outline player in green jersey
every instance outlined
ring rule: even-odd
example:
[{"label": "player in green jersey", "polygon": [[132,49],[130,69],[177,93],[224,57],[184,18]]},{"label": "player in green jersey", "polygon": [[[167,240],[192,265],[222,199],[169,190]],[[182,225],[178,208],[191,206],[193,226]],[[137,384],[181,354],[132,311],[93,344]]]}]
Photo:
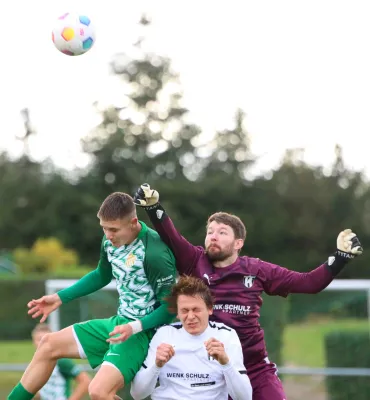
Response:
[{"label": "player in green jersey", "polygon": [[48,380],[59,358],[87,358],[92,368],[102,365],[89,386],[89,395],[92,400],[114,400],[117,390],[130,383],[146,357],[150,340],[154,334],[154,328],[170,322],[174,316],[169,313],[165,299],[176,279],[176,269],[174,256],[155,231],[149,228],[137,218],[135,206],[132,197],[124,193],[116,192],[106,198],[99,209],[98,217],[104,232],[100,253],[100,258],[97,268],[86,275],[70,287],[28,303],[29,313],[34,318],[41,317],[40,322],[44,322],[50,313],[63,304],[101,289],[115,278],[119,297],[118,314],[108,319],[97,319],[75,324],[60,331],[51,333],[44,336],[21,380],[9,395],[7,400],[31,400]]},{"label": "player in green jersey", "polygon": [[[81,400],[88,392],[88,387],[91,380],[88,374],[82,371],[79,366],[75,364],[72,360],[66,358],[57,360],[57,363],[48,381],[38,393],[35,397],[44,400]],[[32,340],[36,348],[37,348],[43,336],[51,331],[47,324],[39,324],[32,330]],[[72,392],[72,381],[76,381],[76,386]]]}]

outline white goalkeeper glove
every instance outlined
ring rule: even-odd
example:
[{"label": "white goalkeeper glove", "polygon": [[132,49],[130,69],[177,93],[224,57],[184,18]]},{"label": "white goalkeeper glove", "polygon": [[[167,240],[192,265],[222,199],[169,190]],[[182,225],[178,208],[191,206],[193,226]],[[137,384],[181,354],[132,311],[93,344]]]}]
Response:
[{"label": "white goalkeeper glove", "polygon": [[351,259],[363,253],[363,249],[359,240],[356,234],[350,229],[346,229],[339,233],[337,240],[337,254],[345,258]]},{"label": "white goalkeeper glove", "polygon": [[159,201],[159,194],[157,190],[151,189],[149,184],[145,183],[140,186],[140,187],[136,192],[133,199],[134,199],[134,203],[139,206],[145,207],[149,207],[154,205],[158,203]]}]

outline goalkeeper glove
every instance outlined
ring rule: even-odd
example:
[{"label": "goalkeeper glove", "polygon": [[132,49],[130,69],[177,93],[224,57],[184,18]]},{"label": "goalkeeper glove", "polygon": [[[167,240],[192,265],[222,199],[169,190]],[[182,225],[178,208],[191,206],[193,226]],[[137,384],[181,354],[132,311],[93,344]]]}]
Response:
[{"label": "goalkeeper glove", "polygon": [[337,238],[337,251],[333,255],[328,258],[327,264],[329,268],[334,276],[338,274],[349,260],[363,253],[363,249],[361,244],[356,234],[350,229],[345,229],[344,231],[340,232]]},{"label": "goalkeeper glove", "polygon": [[134,203],[139,206],[145,207],[149,207],[154,206],[159,202],[159,193],[155,190],[150,188],[150,184],[144,183],[138,189],[135,194],[133,200],[134,198]]},{"label": "goalkeeper glove", "polygon": [[351,259],[358,255],[360,255],[363,253],[363,249],[359,240],[356,234],[350,229],[346,229],[339,233],[337,240],[337,251],[338,255],[342,256],[342,257]]}]

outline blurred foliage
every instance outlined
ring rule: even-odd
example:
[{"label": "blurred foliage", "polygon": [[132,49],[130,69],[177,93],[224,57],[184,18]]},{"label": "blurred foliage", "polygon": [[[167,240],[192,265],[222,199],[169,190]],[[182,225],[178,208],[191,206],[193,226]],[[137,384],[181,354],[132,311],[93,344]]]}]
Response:
[{"label": "blurred foliage", "polygon": [[10,274],[15,274],[18,272],[16,264],[14,262],[13,254],[9,252],[1,251],[0,249],[0,277],[2,273],[7,275]]},{"label": "blurred foliage", "polygon": [[27,303],[33,298],[39,298],[45,294],[45,284],[43,280],[4,280],[0,279],[0,296],[2,303],[2,307],[0,307],[0,339],[3,340],[29,339],[31,330],[35,327],[35,321],[31,318],[24,318],[27,314]]},{"label": "blurred foliage", "polygon": [[[302,151],[298,149],[287,150],[279,168],[262,176],[258,174],[258,160],[251,151],[249,134],[246,128],[247,118],[243,110],[236,110],[233,126],[213,132],[204,132],[193,121],[184,104],[180,78],[172,68],[170,59],[146,50],[145,32],[133,47],[113,58],[111,67],[121,89],[120,102],[103,108],[97,101],[96,109],[100,116],[100,124],[83,139],[83,149],[92,161],[87,169],[68,172],[57,169],[49,160],[41,163],[33,161],[26,155],[18,159],[11,159],[6,153],[0,154],[0,248],[8,252],[13,251],[23,271],[47,271],[44,261],[47,257],[50,263],[50,277],[59,274],[62,262],[52,253],[58,251],[65,255],[65,251],[52,244],[38,246],[27,252],[39,238],[56,238],[67,249],[73,249],[79,256],[83,264],[95,267],[98,260],[102,233],[96,215],[101,203],[107,195],[114,191],[124,191],[132,194],[141,183],[148,182],[160,192],[162,203],[181,233],[193,243],[201,245],[204,240],[206,220],[211,213],[222,210],[237,214],[246,224],[248,234],[243,254],[263,259],[302,272],[309,271],[323,263],[336,248],[336,237],[342,229],[351,228],[357,233],[366,249],[370,239],[370,184],[361,172],[355,172],[346,167],[340,146],[334,147],[335,159],[330,169],[304,164]],[[275,306],[275,299],[266,300],[260,314],[274,359],[280,361],[281,336],[287,311],[285,306]],[[369,278],[370,252],[365,251],[363,256],[351,262],[341,273],[339,278]],[[74,270],[73,253],[69,253],[70,272]],[[139,217],[147,221],[146,213],[139,210]],[[291,308],[290,313],[297,316],[301,310]],[[29,297],[28,293],[22,300],[23,308]],[[41,288],[32,292],[32,297],[36,297]],[[357,305],[362,309],[364,300]],[[12,336],[13,329],[5,334]],[[9,291],[9,299],[15,294]],[[16,311],[8,310],[12,316]]]},{"label": "blurred foliage", "polygon": [[61,268],[65,271],[67,269],[71,269],[77,265],[79,261],[77,253],[73,250],[64,248],[63,244],[57,238],[50,238],[40,239],[42,238],[36,240],[31,249],[21,248],[16,248],[13,253],[14,259],[20,270],[23,274],[38,273],[42,274],[48,273],[52,273]]},{"label": "blurred foliage", "polygon": [[[246,116],[242,110],[236,110],[233,128],[205,133],[191,121],[188,110],[184,107],[180,79],[173,70],[169,59],[145,50],[145,31],[133,48],[113,58],[111,66],[121,86],[122,96],[119,102],[103,109],[97,102],[96,106],[102,120],[93,131],[83,139],[84,150],[91,158],[90,168],[68,172],[56,169],[50,161],[37,163],[24,156],[15,160],[4,153],[0,155],[0,247],[8,252],[18,248],[30,248],[38,238],[55,237],[67,248],[74,249],[79,255],[83,264],[96,265],[102,233],[96,215],[101,202],[111,191],[123,191],[133,194],[138,185],[146,181],[159,190],[163,204],[181,232],[195,244],[202,244],[204,239],[204,225],[208,215],[220,209],[238,214],[247,226],[248,233],[244,254],[261,258],[300,271],[308,271],[323,262],[336,249],[336,237],[340,230],[350,227],[357,232],[366,247],[370,237],[370,185],[361,172],[353,172],[346,167],[340,147],[335,147],[336,158],[330,170],[304,164],[302,150],[288,150],[279,168],[263,176],[256,175],[256,158],[250,150],[250,141],[246,126]],[[349,265],[341,274],[340,278],[367,278],[370,253],[365,252],[363,256]],[[147,220],[144,212],[139,211],[141,219]]]},{"label": "blurred foliage", "polygon": [[266,344],[270,358],[276,365],[283,365],[284,363],[282,351],[283,349],[284,329],[288,321],[287,318],[289,304],[283,297],[269,296],[265,294],[263,296],[263,306],[260,313],[260,320],[259,320],[261,327],[264,331]]},{"label": "blurred foliage", "polygon": [[[352,332],[340,331],[332,332],[325,336],[327,367],[358,368],[369,368],[370,362],[370,340],[368,330],[364,331],[350,331]],[[346,400],[350,399],[365,400],[369,399],[370,387],[369,376],[351,377],[353,376],[327,376],[326,383],[330,400]]]}]

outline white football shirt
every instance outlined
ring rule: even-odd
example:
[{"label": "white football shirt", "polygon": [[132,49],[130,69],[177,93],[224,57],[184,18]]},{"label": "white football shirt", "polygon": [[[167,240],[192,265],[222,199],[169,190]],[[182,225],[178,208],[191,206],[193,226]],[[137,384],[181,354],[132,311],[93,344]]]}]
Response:
[{"label": "white football shirt", "polygon": [[[147,368],[153,369],[155,382],[158,377],[158,383],[151,395],[152,400],[196,399],[203,400],[227,400],[229,391],[225,377],[225,371],[232,368],[245,376],[235,375],[241,378],[242,384],[246,389],[245,393],[251,391],[250,384],[243,361],[243,355],[240,341],[235,331],[221,323],[210,322],[207,328],[201,335],[191,335],[183,328],[181,322],[159,328],[151,341],[147,357],[141,369],[137,374],[132,385],[132,395],[136,398],[140,398],[140,393],[145,393],[140,389],[149,382]],[[209,357],[204,344],[209,338],[215,338],[224,344],[226,353],[230,360],[228,366],[223,366],[217,361]],[[174,348],[175,354],[170,361],[161,368],[156,367],[155,362],[157,347],[162,343],[171,344]],[[236,384],[240,387],[240,382],[238,378]]]}]

